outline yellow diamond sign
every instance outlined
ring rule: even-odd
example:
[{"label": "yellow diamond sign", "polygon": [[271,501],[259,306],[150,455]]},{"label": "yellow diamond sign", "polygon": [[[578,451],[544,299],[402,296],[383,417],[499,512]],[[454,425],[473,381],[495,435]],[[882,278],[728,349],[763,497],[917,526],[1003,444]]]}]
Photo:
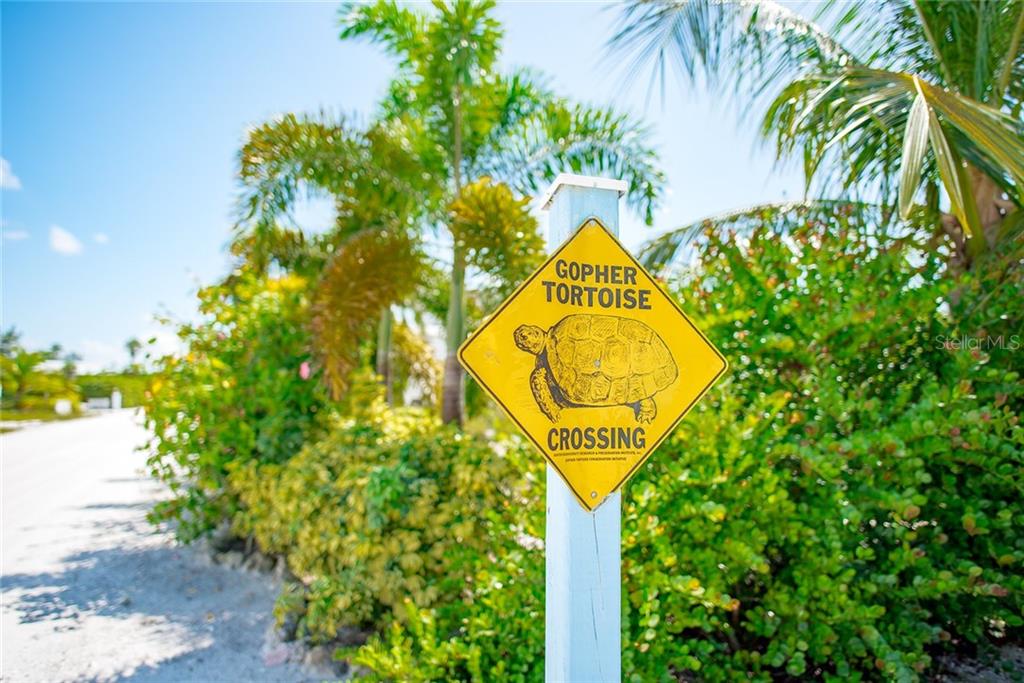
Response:
[{"label": "yellow diamond sign", "polygon": [[726,370],[727,361],[656,282],[596,219],[588,220],[464,342],[458,353],[463,365],[540,450],[587,510],[592,510],[630,478],[696,402]]}]

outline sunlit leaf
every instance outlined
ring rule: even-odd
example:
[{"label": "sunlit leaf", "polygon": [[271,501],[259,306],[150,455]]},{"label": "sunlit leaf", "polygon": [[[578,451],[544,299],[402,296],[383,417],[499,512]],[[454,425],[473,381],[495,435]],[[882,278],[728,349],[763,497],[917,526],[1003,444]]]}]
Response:
[{"label": "sunlit leaf", "polygon": [[915,193],[920,183],[921,172],[928,141],[928,107],[923,95],[919,94],[915,99],[908,117],[906,129],[904,133],[904,144],[900,175],[899,196],[899,209],[901,217],[905,218],[909,215]]},{"label": "sunlit leaf", "polygon": [[928,134],[942,181],[947,193],[952,211],[969,237],[983,240],[975,205],[965,180],[965,172],[959,158],[950,147],[942,127],[934,113],[928,109]]}]

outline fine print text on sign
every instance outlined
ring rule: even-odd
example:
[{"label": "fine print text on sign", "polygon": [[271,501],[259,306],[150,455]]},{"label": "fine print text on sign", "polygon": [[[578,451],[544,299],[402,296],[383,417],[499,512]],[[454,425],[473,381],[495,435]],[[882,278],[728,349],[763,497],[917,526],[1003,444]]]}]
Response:
[{"label": "fine print text on sign", "polygon": [[459,350],[460,361],[536,445],[586,509],[592,510],[631,476],[726,369],[725,359],[642,267],[596,219],[589,219],[469,337]]}]

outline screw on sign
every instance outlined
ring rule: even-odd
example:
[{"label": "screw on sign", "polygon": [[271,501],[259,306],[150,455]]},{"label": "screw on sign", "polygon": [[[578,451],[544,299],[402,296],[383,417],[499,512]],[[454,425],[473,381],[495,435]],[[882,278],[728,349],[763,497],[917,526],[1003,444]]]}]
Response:
[{"label": "screw on sign", "polygon": [[591,511],[629,479],[727,367],[725,359],[599,220],[589,217],[574,233],[463,345],[459,355],[464,366],[528,436],[566,482],[584,508]]}]

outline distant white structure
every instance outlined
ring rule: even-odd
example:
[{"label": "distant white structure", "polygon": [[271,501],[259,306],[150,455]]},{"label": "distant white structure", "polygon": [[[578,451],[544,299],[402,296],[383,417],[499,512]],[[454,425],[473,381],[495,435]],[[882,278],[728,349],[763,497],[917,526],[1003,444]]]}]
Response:
[{"label": "distant white structure", "polygon": [[85,408],[89,410],[114,410],[121,409],[123,405],[123,400],[122,393],[117,389],[113,389],[110,397],[97,397],[87,398],[85,402]]},{"label": "distant white structure", "polygon": [[55,413],[60,416],[67,416],[71,414],[73,409],[72,403],[70,399],[59,399],[55,401],[54,406]]}]

